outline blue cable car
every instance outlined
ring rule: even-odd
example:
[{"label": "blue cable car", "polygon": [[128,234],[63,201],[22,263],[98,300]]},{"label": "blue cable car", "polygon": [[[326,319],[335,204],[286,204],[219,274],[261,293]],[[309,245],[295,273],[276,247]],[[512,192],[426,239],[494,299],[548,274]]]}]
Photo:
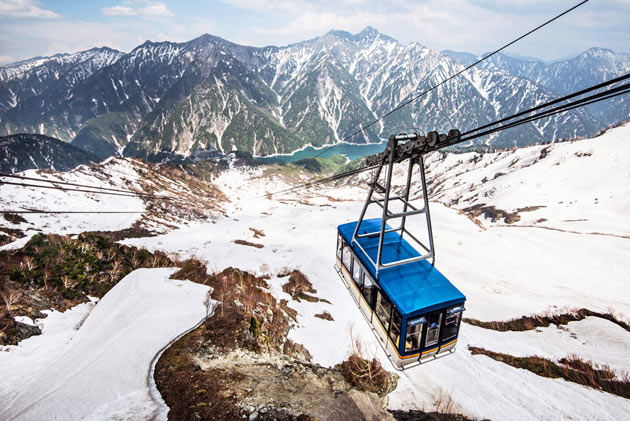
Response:
[{"label": "blue cable car", "polygon": [[[359,220],[339,225],[338,232],[335,268],[377,337],[388,357],[396,369],[404,369],[454,352],[456,345],[466,298],[447,278],[434,267],[434,249],[422,153],[409,156],[409,144],[397,145],[398,141],[413,139],[422,146],[428,139],[415,134],[392,136],[385,151],[373,158],[380,162],[370,185],[370,190]],[[391,196],[393,166],[404,159],[410,159],[406,187],[401,194]],[[409,216],[425,214],[428,234],[428,246],[407,230],[405,221]],[[420,209],[410,202],[411,180],[412,170],[417,163],[420,169],[424,206]],[[382,208],[382,218],[364,219],[369,206],[375,204]],[[388,169],[384,184],[379,182],[381,170],[386,164]],[[403,205],[401,211],[393,211],[390,205],[396,201]],[[391,220],[400,220],[399,226],[393,228],[387,223]],[[412,242],[424,251],[423,255],[413,247]],[[380,194],[381,198],[373,198],[374,194]]]}]

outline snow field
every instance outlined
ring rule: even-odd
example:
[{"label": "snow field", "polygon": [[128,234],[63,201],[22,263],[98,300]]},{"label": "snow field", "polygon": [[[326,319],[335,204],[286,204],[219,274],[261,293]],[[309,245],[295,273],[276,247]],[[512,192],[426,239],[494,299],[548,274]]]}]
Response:
[{"label": "snow field", "polygon": [[[280,288],[288,279],[273,277],[270,281],[272,293],[278,298],[286,298],[298,312],[298,325],[290,334],[291,339],[306,346],[318,363],[331,366],[344,360],[350,349],[350,330],[363,343],[368,355],[376,355],[387,368],[389,364],[351,298],[334,271],[335,228],[337,224],[356,217],[360,207],[358,202],[329,207],[305,206],[289,202],[285,205],[271,204],[258,216],[252,215],[256,208],[252,203],[244,214],[233,214],[233,219],[222,219],[211,225],[201,225],[172,232],[159,238],[162,245],[155,247],[156,238],[130,239],[127,243],[154,248],[178,249],[184,258],[186,248],[207,262],[211,271],[231,266],[258,273],[278,274],[283,267],[297,268],[306,273],[317,291],[316,296],[331,301],[332,305],[324,303],[294,302]],[[602,330],[576,330],[577,342],[567,346],[568,338],[551,342],[546,334],[531,332],[509,335],[463,325],[457,354],[404,373],[398,388],[391,396],[390,408],[424,407],[431,410],[435,392],[441,389],[450,394],[465,414],[496,419],[509,419],[515,413],[519,419],[553,419],[586,414],[593,418],[617,418],[630,407],[626,400],[562,381],[547,379],[503,365],[486,357],[471,356],[467,350],[468,343],[500,352],[523,350],[518,355],[540,354],[555,359],[575,353],[599,363],[609,364],[616,369],[627,369],[623,360],[628,344],[626,339],[615,343],[614,338],[627,338],[627,332],[607,321],[594,321],[604,325]],[[621,258],[623,249],[611,255],[604,252],[595,268],[607,267],[602,278],[613,283],[598,282],[598,291],[593,291],[591,279],[575,265],[575,247],[563,255],[565,260],[560,263],[569,277],[546,276],[544,272],[558,263],[539,264],[534,258],[525,265],[520,253],[511,253],[512,249],[521,250],[540,249],[539,254],[548,254],[547,244],[561,244],[576,234],[533,230],[534,234],[518,236],[509,235],[522,229],[493,228],[483,232],[467,218],[448,208],[433,203],[433,209],[438,256],[438,266],[468,297],[466,316],[490,320],[498,320],[561,307],[586,307],[604,311],[613,303],[626,310],[627,302],[619,292],[613,260]],[[233,239],[245,239],[266,245],[261,249],[234,244]],[[330,312],[335,319],[333,323],[313,317],[324,310]],[[250,226],[265,231],[266,237],[252,240]],[[618,238],[600,237],[600,243],[627,241]],[[585,412],[580,402],[598,402]],[[531,277],[542,279],[532,285]],[[596,333],[609,340],[603,343]],[[524,271],[514,271],[522,266]],[[554,294],[545,293],[549,288]]]},{"label": "snow field", "polygon": [[[357,219],[366,193],[363,188],[352,186],[319,188],[266,199],[263,192],[283,189],[279,180],[266,180],[240,170],[230,170],[215,181],[233,202],[226,206],[230,218],[181,229],[159,237],[127,240],[127,244],[165,250],[177,250],[181,257],[195,256],[207,262],[210,271],[232,266],[260,274],[271,273],[271,290],[277,298],[286,298],[298,312],[298,325],[290,333],[290,338],[306,346],[317,363],[335,365],[347,358],[351,341],[350,332],[363,343],[368,355],[375,355],[389,368],[389,363],[333,268],[337,225]],[[485,320],[503,320],[529,314],[585,307],[600,312],[614,311],[625,320],[630,313],[630,291],[627,283],[629,239],[614,236],[592,235],[525,227],[509,227],[484,220],[484,231],[464,215],[439,203],[431,203],[438,267],[467,297],[465,316]],[[390,408],[422,408],[432,410],[436,395],[442,392],[451,396],[463,413],[479,418],[506,419],[623,419],[630,410],[630,401],[559,379],[548,379],[469,352],[468,344],[518,356],[539,355],[555,360],[574,354],[598,364],[608,364],[619,373],[629,368],[626,359],[630,335],[615,324],[596,318],[588,318],[559,328],[553,326],[529,332],[495,332],[463,324],[457,351],[454,355],[402,373],[398,388],[390,395]],[[511,177],[522,180],[485,199],[486,203],[510,210],[526,206],[545,204],[535,193],[547,189],[544,180],[551,170],[584,173],[585,167],[555,166],[535,167],[555,160],[554,153],[582,159],[566,148],[584,149],[582,142],[553,145],[551,155],[531,166],[540,151],[519,150],[523,167],[494,181],[499,183]],[[630,197],[627,184],[605,181],[593,184],[585,180],[574,189],[568,182],[573,178],[566,175],[564,183],[550,183],[550,198],[557,192],[565,197],[586,197],[596,189],[612,188],[620,199],[615,206],[570,208],[572,218],[578,211],[591,221],[590,211],[601,209],[605,215],[584,226],[583,233],[601,229],[613,234],[619,225],[622,233],[627,223],[623,217],[625,197]],[[280,288],[288,279],[274,277],[285,268],[298,268],[307,275],[317,291],[316,297],[328,299],[333,304],[292,301]],[[604,152],[591,154],[597,159],[592,165],[602,168],[607,160],[605,151],[617,149],[620,135],[617,128],[596,140]],[[565,208],[550,206],[531,213],[548,218],[550,228],[568,217]],[[457,176],[460,183],[448,194],[457,195],[469,184],[468,173]],[[265,245],[262,249],[233,244],[234,239],[244,239]],[[534,176],[539,177],[539,189],[532,191],[523,184]],[[313,316],[323,311],[331,312],[335,322],[318,319]],[[253,239],[249,226],[264,231],[265,237]],[[410,218],[410,230],[419,223]],[[494,196],[506,202],[492,202]],[[346,201],[330,201],[327,196]],[[507,167],[513,158],[505,158]],[[500,171],[499,166],[486,171]]]},{"label": "snow field", "polygon": [[[516,225],[536,224],[541,226],[587,233],[595,232],[630,237],[630,219],[626,217],[630,212],[630,172],[627,167],[630,154],[630,124],[608,130],[604,135],[590,139],[549,145],[543,145],[484,155],[480,161],[475,163],[470,161],[477,153],[448,154],[445,160],[436,163],[436,156],[430,157],[432,175],[445,177],[443,190],[435,194],[440,202],[449,202],[460,198],[457,208],[463,208],[478,203],[483,203],[510,211],[529,206],[545,206],[533,211],[519,213],[521,220]],[[547,149],[547,155],[541,159],[542,149]],[[493,179],[499,173],[506,174]],[[548,221],[536,222],[543,218]],[[484,178],[490,181],[482,183]]]},{"label": "snow field", "polygon": [[[547,157],[534,163],[545,145],[483,156],[482,162],[469,166],[467,154],[450,154],[432,168],[432,175],[445,177],[445,188],[435,196],[442,203],[479,194],[450,208],[434,201],[431,205],[438,268],[467,296],[465,316],[485,320],[503,320],[529,314],[584,307],[601,313],[611,310],[627,322],[630,312],[630,287],[627,282],[630,242],[628,221],[630,191],[627,168],[629,125],[614,129],[596,139],[553,145]],[[289,337],[307,348],[317,363],[333,365],[345,360],[350,350],[351,333],[363,344],[368,356],[376,355],[387,369],[391,366],[334,269],[337,225],[357,219],[366,193],[365,188],[349,185],[297,192],[268,199],[264,193],[289,187],[278,178],[262,178],[262,170],[230,169],[215,181],[232,202],[224,204],[228,217],[188,226],[157,237],[130,239],[123,243],[205,260],[211,272],[232,266],[258,274],[271,274],[270,289],[277,298],[285,298],[298,312],[298,320]],[[0,368],[8,367],[9,394],[0,398],[1,418],[20,414],[24,417],[65,410],[54,398],[62,396],[78,408],[77,416],[96,418],[140,418],[162,413],[150,398],[146,384],[147,364],[165,343],[203,317],[203,290],[188,299],[188,287],[173,287],[166,270],[157,283],[170,292],[169,299],[154,297],[156,280],[149,291],[143,282],[157,272],[136,271],[104,297],[69,343],[60,346],[75,311],[69,312],[48,357],[37,344],[51,336],[46,329],[41,337],[28,339],[9,353],[0,353]],[[517,356],[538,355],[555,360],[574,354],[599,364],[608,364],[619,373],[630,370],[626,357],[630,343],[629,334],[614,324],[594,317],[560,327],[552,326],[528,332],[496,332],[463,324],[456,354],[401,373],[398,387],[390,396],[390,408],[421,408],[432,410],[437,393],[450,394],[461,412],[478,418],[505,419],[625,419],[630,411],[629,400],[557,379],[544,378],[479,355],[471,356],[468,344]],[[481,202],[511,211],[525,206],[544,205],[542,209],[521,213],[520,225],[537,225],[579,233],[493,223],[482,217],[485,231],[456,209]],[[141,363],[122,371],[101,373],[103,365],[85,366],[104,358],[99,349],[115,350],[120,344],[116,331],[133,315],[148,324],[140,315],[155,318],[156,332],[138,327],[139,322],[119,333],[129,340],[116,361],[126,364],[129,356],[141,355]],[[292,301],[280,288],[288,279],[275,276],[285,268],[302,270],[310,279],[319,296],[333,304]],[[140,295],[136,304],[102,305],[107,301]],[[164,310],[179,301],[198,303],[177,312]],[[265,245],[260,249],[233,243],[237,238]],[[71,400],[78,389],[89,398],[85,404]],[[323,311],[331,312],[334,323],[313,317]],[[176,327],[174,320],[188,311],[195,313]],[[254,239],[249,227],[264,231],[264,237]],[[99,379],[98,385],[81,383],[87,377]],[[59,384],[51,391],[40,383]],[[420,227],[411,217],[410,229]],[[508,174],[491,180],[497,171]],[[123,283],[127,291],[114,292]]]},{"label": "snow field", "polygon": [[[145,209],[144,201],[138,197],[67,191],[46,188],[24,187],[12,185],[1,185],[0,190],[2,209],[17,211],[34,209],[38,210],[92,212],[113,211],[136,212],[132,213],[98,214],[93,213],[57,214],[24,214],[20,215],[28,222],[10,228],[18,228],[26,231],[27,237],[19,242],[5,247],[14,248],[22,247],[35,232],[35,228],[44,233],[53,233],[60,234],[104,230],[119,230],[129,227],[140,218]],[[29,170],[20,174],[24,176],[100,187],[129,190],[127,183],[140,187],[137,183],[139,176],[135,171],[133,162],[120,159],[109,159],[103,163],[105,173],[93,172],[90,167],[80,166],[71,171],[55,174],[41,173],[36,170]],[[16,179],[15,182],[52,187],[54,184],[37,181]],[[59,185],[64,188],[90,190],[85,188]]]}]

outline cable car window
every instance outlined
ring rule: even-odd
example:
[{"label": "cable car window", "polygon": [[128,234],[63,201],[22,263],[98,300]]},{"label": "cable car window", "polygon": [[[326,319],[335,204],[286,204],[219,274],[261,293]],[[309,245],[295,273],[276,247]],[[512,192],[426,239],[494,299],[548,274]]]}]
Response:
[{"label": "cable car window", "polygon": [[342,257],[343,240],[340,234],[338,235],[337,244],[337,256],[340,260]]},{"label": "cable car window", "polygon": [[386,332],[389,331],[390,316],[391,310],[391,304],[387,297],[386,297],[379,291],[377,295],[376,304],[376,312]]},{"label": "cable car window", "polygon": [[453,314],[447,314],[445,324],[444,339],[449,339],[457,335],[458,332],[459,322],[462,313],[458,312]]},{"label": "cable car window", "polygon": [[361,275],[361,266],[358,260],[357,259],[353,259],[353,273],[352,271],[353,276],[352,276],[354,281],[356,285],[360,286],[361,284],[360,273]]},{"label": "cable car window", "polygon": [[414,319],[408,321],[406,331],[405,350],[406,352],[415,351],[420,349],[421,344],[420,340],[423,327],[426,322],[426,318],[422,317]]},{"label": "cable car window", "polygon": [[400,315],[396,309],[394,309],[392,315],[392,320],[391,324],[390,337],[393,341],[397,347],[399,346],[401,319]]},{"label": "cable car window", "polygon": [[364,284],[362,292],[366,301],[367,302],[371,309],[373,309],[373,296],[375,292],[375,286],[374,282],[370,276],[366,273],[364,279]]},{"label": "cable car window", "polygon": [[439,333],[442,315],[441,312],[437,314],[433,314],[428,317],[428,324],[426,340],[426,347],[437,344],[439,337]]},{"label": "cable car window", "polygon": [[344,244],[343,249],[343,263],[346,268],[349,272],[351,269],[351,265],[352,253],[350,247],[346,244]]}]

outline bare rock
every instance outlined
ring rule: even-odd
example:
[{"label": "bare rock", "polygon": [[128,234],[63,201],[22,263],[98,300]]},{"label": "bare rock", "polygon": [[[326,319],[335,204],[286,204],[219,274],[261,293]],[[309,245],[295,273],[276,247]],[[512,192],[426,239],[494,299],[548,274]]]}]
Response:
[{"label": "bare rock", "polygon": [[382,409],[380,400],[377,394],[369,392],[361,392],[353,389],[348,392],[342,393],[334,399],[307,412],[307,415],[321,421],[358,420],[366,421],[395,420],[390,414]]}]

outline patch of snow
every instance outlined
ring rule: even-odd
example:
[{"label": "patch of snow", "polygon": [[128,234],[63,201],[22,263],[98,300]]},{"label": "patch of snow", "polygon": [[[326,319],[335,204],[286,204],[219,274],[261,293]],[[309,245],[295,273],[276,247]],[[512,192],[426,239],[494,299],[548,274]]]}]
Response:
[{"label": "patch of snow", "polygon": [[30,317],[24,316],[18,316],[13,319],[16,321],[16,322],[31,326],[36,326],[35,322]]}]

